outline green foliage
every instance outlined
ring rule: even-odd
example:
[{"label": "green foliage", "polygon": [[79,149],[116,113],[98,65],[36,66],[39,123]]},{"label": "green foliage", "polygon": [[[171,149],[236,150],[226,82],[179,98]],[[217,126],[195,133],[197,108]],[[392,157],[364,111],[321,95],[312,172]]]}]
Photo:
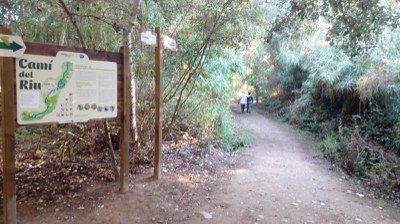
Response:
[{"label": "green foliage", "polygon": [[[397,165],[392,162],[384,161],[385,162],[373,163],[371,164],[369,168],[364,171],[366,172],[360,172],[363,174],[371,180],[369,184],[375,187],[382,189],[384,193],[388,195],[393,194],[393,189],[397,189],[397,183],[396,176],[399,175],[398,169],[399,169],[398,165]],[[363,169],[364,167],[362,168],[358,165],[359,169]]]},{"label": "green foliage", "polygon": [[[243,73],[243,66],[240,57],[236,57],[233,50],[226,49],[210,58],[208,60],[198,78],[195,89],[185,91],[185,94],[192,94],[185,103],[181,109],[179,115],[180,119],[177,120],[176,125],[178,127],[182,125],[195,127],[191,131],[195,133],[206,145],[211,144],[215,134],[221,141],[221,146],[232,151],[235,147],[235,135],[231,112],[230,111],[230,100],[233,95],[232,88],[234,75]],[[171,111],[167,105],[166,112],[166,117],[172,116]],[[173,106],[173,103],[168,106]]]},{"label": "green foliage", "polygon": [[[271,113],[276,114],[296,127],[314,133],[321,138],[321,147],[327,158],[341,166],[350,174],[365,179],[369,183],[387,193],[398,190],[398,182],[399,172],[396,172],[396,160],[389,159],[382,155],[381,147],[385,147],[388,154],[395,153],[399,155],[400,129],[400,82],[400,65],[398,59],[400,55],[400,30],[396,28],[399,2],[387,2],[375,0],[361,1],[317,1],[301,0],[299,1],[276,1],[277,9],[270,31],[266,36],[267,42],[260,52],[266,52],[263,74],[269,78],[256,85],[267,87],[261,104]],[[298,70],[301,78],[295,79]]]},{"label": "green foliage", "polygon": [[297,51],[286,50],[279,53],[277,57],[278,67],[280,68],[277,77],[281,89],[285,89],[289,91],[292,91],[301,89],[303,81],[304,81],[307,75],[306,71],[307,65],[304,60],[304,59]]},{"label": "green foliage", "polygon": [[[77,31],[69,19],[67,14],[62,8],[57,0],[44,0],[36,2],[19,0],[14,0],[9,5],[8,13],[4,15],[0,23],[6,25],[13,30],[15,34],[20,35],[27,41],[53,44],[57,45],[77,47],[82,47],[78,39]],[[72,19],[77,25],[81,33],[86,48],[102,50],[118,51],[121,40],[121,35],[120,31],[127,28],[128,22],[123,20],[130,12],[126,10],[129,3],[124,0],[114,1],[105,1],[99,2],[94,0],[84,1],[72,1],[64,0]]]},{"label": "green foliage", "polygon": [[325,137],[325,139],[321,142],[324,154],[332,161],[338,161],[340,158],[340,151],[343,147],[343,143],[339,141],[338,140],[338,136],[335,134],[330,134]]},{"label": "green foliage", "polygon": [[398,13],[389,5],[382,4],[380,0],[375,0],[341,1],[335,1],[331,0],[324,6],[325,16],[332,24],[328,34],[331,38],[330,43],[344,50],[353,56],[363,53],[375,45],[383,29],[388,26],[395,25],[391,23],[396,22],[397,15],[394,13]]},{"label": "green foliage", "polygon": [[360,66],[362,62],[350,60],[343,51],[338,50],[332,47],[327,46],[309,53],[310,75],[305,83],[309,91],[311,91],[316,99],[325,98],[329,99],[332,104],[338,99],[341,100],[342,96],[349,92],[353,92],[358,79],[363,73],[365,70],[363,66]]},{"label": "green foliage", "polygon": [[[274,49],[267,60],[263,66],[270,68],[257,76],[259,77],[258,81],[264,81],[264,84],[258,84],[255,89],[261,89],[261,87],[269,89],[268,93],[275,96],[273,97],[278,97],[282,102],[284,104],[289,101],[294,101],[298,97],[298,93],[302,90],[304,80],[306,79],[308,74],[307,69],[307,64],[304,57],[299,53],[298,49]],[[273,48],[281,46],[278,44],[277,46],[273,46]],[[257,80],[252,78],[251,80]]]},{"label": "green foliage", "polygon": [[231,114],[227,114],[222,114],[220,120],[217,124],[217,135],[219,139],[221,144],[220,144],[226,151],[233,152],[238,150],[244,147],[249,145],[250,139],[250,133],[248,130],[244,129],[239,125],[236,123],[232,122],[233,118]]},{"label": "green foliage", "polygon": [[376,45],[381,35],[385,32],[387,28],[393,28],[398,26],[400,13],[398,1],[366,0],[349,0],[337,1],[333,0],[325,1],[303,0],[295,1],[275,1],[275,5],[277,12],[268,35],[268,40],[272,40],[273,36],[280,35],[285,38],[294,39],[301,37],[301,29],[298,27],[307,27],[318,21],[322,20],[329,24],[327,28],[326,39],[332,46],[342,50],[351,57],[364,54]]},{"label": "green foliage", "polygon": [[377,105],[371,105],[371,109],[367,111],[366,115],[362,117],[357,116],[356,122],[361,131],[365,136],[374,140],[382,144],[387,148],[392,150],[400,156],[400,137],[399,120],[390,117],[382,108]]},{"label": "green foliage", "polygon": [[388,116],[392,119],[399,120],[400,104],[399,98],[400,94],[400,64],[398,58],[400,55],[400,48],[398,47],[400,44],[400,29],[396,29],[382,37],[377,48],[372,51],[371,60],[371,65],[369,70],[364,77],[360,78],[358,82],[357,88],[362,100],[370,102],[379,105],[386,111]]},{"label": "green foliage", "polygon": [[310,106],[301,111],[298,111],[290,117],[290,123],[295,125],[297,127],[303,129],[312,133],[323,133],[324,130],[322,130],[326,121],[328,121],[332,118],[328,111],[322,109],[314,106]]},{"label": "green foliage", "polygon": [[143,16],[146,18],[143,18],[143,22],[146,23],[152,27],[160,27],[163,25],[165,25],[165,21],[162,14],[162,10],[159,4],[158,5],[155,1],[151,1],[147,0],[144,5],[145,6],[144,9]]},{"label": "green foliage", "polygon": [[327,158],[333,162],[338,163],[340,163],[340,161],[342,154],[343,149],[345,149],[349,141],[348,137],[343,135],[343,133],[332,132],[326,136],[322,141],[321,144],[322,150],[324,154]]},{"label": "green foliage", "polygon": [[397,181],[396,177],[400,174],[396,160],[387,159],[377,150],[373,150],[369,144],[364,141],[357,128],[351,129],[339,126],[338,132],[332,132],[322,140],[321,145],[325,156],[334,163],[339,165],[351,175],[355,175],[362,179],[367,179],[370,186],[378,188],[386,195],[393,197],[397,197],[398,193],[395,192],[398,191]]},{"label": "green foliage", "polygon": [[271,113],[279,111],[284,107],[281,100],[277,97],[266,97],[262,102],[262,108],[267,111]]}]

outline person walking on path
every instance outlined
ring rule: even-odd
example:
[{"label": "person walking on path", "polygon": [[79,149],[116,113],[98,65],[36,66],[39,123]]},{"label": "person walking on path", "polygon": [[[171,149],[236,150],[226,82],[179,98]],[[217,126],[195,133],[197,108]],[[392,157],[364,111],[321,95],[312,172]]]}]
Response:
[{"label": "person walking on path", "polygon": [[251,94],[251,92],[248,92],[247,99],[247,113],[251,113],[253,100],[254,100]]},{"label": "person walking on path", "polygon": [[243,91],[241,95],[240,95],[238,100],[241,105],[241,109],[242,113],[244,113],[245,107],[247,103],[247,96],[244,91]]}]

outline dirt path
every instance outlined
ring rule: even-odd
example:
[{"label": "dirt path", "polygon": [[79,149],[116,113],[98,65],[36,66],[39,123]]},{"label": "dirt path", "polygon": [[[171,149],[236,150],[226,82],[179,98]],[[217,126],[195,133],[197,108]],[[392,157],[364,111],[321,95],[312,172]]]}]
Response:
[{"label": "dirt path", "polygon": [[400,213],[386,204],[372,199],[360,190],[358,190],[341,176],[329,169],[329,165],[313,152],[290,130],[275,122],[256,113],[248,114],[240,114],[239,109],[235,108],[236,116],[243,127],[250,129],[254,138],[251,148],[243,151],[241,160],[246,163],[243,167],[233,171],[231,180],[221,185],[218,190],[214,193],[215,197],[212,202],[201,208],[213,217],[209,220],[202,218],[195,219],[192,223],[275,223],[400,223]]},{"label": "dirt path", "polygon": [[[201,171],[189,169],[180,173],[173,167],[166,168],[165,176],[159,181],[152,181],[147,178],[151,175],[151,170],[133,178],[129,194],[121,195],[115,193],[117,185],[87,188],[88,193],[77,194],[72,205],[51,205],[38,214],[22,214],[18,223],[75,223],[90,224],[175,223],[200,224],[204,223],[227,224],[284,223],[380,223],[400,223],[400,212],[384,203],[376,200],[341,175],[331,170],[329,164],[323,160],[296,136],[291,130],[257,113],[247,114],[239,114],[239,108],[234,108],[236,118],[244,127],[249,129],[254,137],[250,147],[237,154],[239,165],[232,166],[227,163],[215,173],[205,168]],[[200,166],[213,166],[213,161],[204,156]],[[182,161],[177,169],[182,169],[186,161]],[[219,155],[222,164],[226,158]]]}]

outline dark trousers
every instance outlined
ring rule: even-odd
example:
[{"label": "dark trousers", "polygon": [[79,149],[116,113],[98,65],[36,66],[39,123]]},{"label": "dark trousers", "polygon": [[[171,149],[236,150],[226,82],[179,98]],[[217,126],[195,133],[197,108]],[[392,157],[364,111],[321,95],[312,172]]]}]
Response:
[{"label": "dark trousers", "polygon": [[246,104],[241,104],[241,110],[243,114],[245,109]]},{"label": "dark trousers", "polygon": [[251,113],[252,109],[252,103],[247,103],[247,113]]}]

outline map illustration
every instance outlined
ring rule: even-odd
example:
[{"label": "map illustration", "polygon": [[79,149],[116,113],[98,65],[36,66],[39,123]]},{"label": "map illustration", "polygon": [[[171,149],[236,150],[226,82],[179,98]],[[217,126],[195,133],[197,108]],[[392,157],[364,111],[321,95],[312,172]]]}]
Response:
[{"label": "map illustration", "polygon": [[17,120],[18,124],[22,125],[58,123],[73,123],[86,122],[92,119],[100,119],[113,118],[117,116],[118,103],[117,84],[117,64],[113,62],[90,60],[86,54],[72,52],[58,51],[56,57],[24,54],[22,57],[16,59],[16,79],[17,111]]},{"label": "map illustration", "polygon": [[43,119],[47,115],[53,112],[56,108],[60,92],[64,89],[69,80],[71,79],[73,71],[73,65],[71,61],[67,61],[62,64],[62,74],[55,79],[49,78],[43,83],[43,88],[41,92],[43,99],[44,104],[46,105],[46,109],[42,111],[38,112],[30,112],[26,111],[21,113],[23,120],[28,121],[35,121]]}]

